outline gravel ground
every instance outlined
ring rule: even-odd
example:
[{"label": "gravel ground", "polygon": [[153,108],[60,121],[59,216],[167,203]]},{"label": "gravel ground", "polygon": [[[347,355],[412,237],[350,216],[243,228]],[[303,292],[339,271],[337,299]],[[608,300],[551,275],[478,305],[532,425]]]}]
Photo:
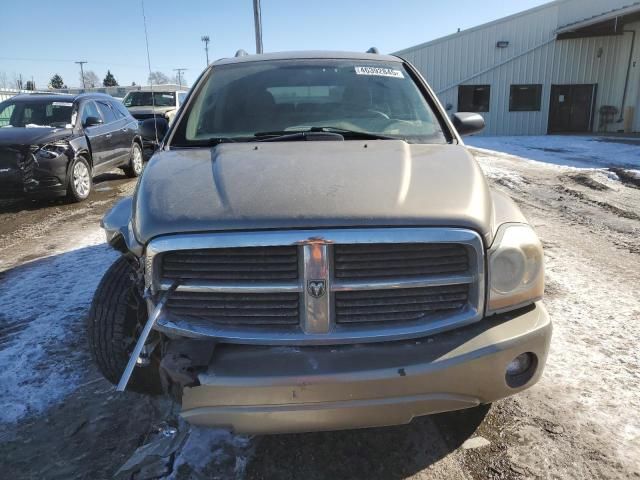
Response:
[{"label": "gravel ground", "polygon": [[[543,164],[497,152],[475,149],[475,154],[492,184],[513,196],[537,230],[545,246],[547,277],[546,303],[556,328],[547,367],[541,383],[523,393],[485,408],[417,419],[411,425],[368,430],[259,437],[236,437],[217,430],[193,429],[174,455],[176,469],[170,478],[358,478],[423,479],[472,478],[640,478],[640,359],[637,347],[640,325],[640,188],[621,182],[608,170],[580,169]],[[115,200],[130,193],[136,183],[114,174],[102,178],[91,201],[73,206],[58,202],[5,202],[0,204],[0,360],[5,370],[0,375],[0,466],[3,478],[110,479],[139,446],[149,442],[161,421],[176,418],[172,405],[162,399],[152,399],[130,393],[116,394],[90,363],[83,335],[83,324],[93,287],[114,257],[103,244],[97,221]],[[37,281],[49,288],[35,289]]]}]

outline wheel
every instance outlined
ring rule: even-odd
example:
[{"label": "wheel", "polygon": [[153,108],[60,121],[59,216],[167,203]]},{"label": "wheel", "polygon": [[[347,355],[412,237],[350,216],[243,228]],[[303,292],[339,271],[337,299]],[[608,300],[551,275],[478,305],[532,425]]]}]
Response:
[{"label": "wheel", "polygon": [[69,170],[67,192],[67,197],[74,202],[79,202],[85,200],[90,195],[92,187],[91,169],[87,160],[83,156],[75,157],[70,165]]},{"label": "wheel", "polygon": [[[117,384],[128,362],[141,330],[147,319],[147,311],[146,304],[135,285],[135,272],[129,261],[124,257],[120,257],[106,272],[99,285],[93,299],[88,318],[87,331],[92,358],[105,378],[113,384]],[[159,372],[159,358],[158,354],[160,337],[158,332],[152,331],[141,356],[141,361],[136,366],[127,386],[127,390],[154,395],[162,393],[162,387]]]},{"label": "wheel", "polygon": [[143,155],[142,150],[139,144],[134,142],[131,152],[129,164],[125,167],[123,169],[125,173],[128,177],[133,178],[138,177],[142,173],[143,169]]}]

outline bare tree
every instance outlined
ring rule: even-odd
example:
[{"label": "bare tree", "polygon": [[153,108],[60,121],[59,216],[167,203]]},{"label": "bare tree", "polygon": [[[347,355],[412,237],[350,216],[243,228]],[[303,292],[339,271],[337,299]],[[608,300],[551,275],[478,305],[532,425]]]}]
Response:
[{"label": "bare tree", "polygon": [[6,72],[4,72],[0,71],[0,88],[4,89],[9,88],[9,84],[8,79]]},{"label": "bare tree", "polygon": [[100,81],[98,76],[92,70],[88,70],[84,72],[84,83],[81,75],[80,77],[80,85],[84,84],[86,88],[94,88],[100,85]]},{"label": "bare tree", "polygon": [[166,84],[170,83],[170,80],[168,76],[163,73],[159,71],[155,71],[157,72],[151,72],[148,77],[148,83],[151,85],[155,85]]},{"label": "bare tree", "polygon": [[188,82],[185,77],[184,73],[182,73],[178,78],[178,75],[175,75],[170,78],[170,82],[179,85],[184,86],[182,87],[188,86]]},{"label": "bare tree", "polygon": [[18,74],[14,73],[13,76],[13,88],[20,90],[24,89],[24,84],[22,74]]}]

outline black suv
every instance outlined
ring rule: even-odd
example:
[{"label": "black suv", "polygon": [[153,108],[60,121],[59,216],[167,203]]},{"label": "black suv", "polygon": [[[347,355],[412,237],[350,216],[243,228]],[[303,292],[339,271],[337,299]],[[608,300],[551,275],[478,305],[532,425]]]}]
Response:
[{"label": "black suv", "polygon": [[105,94],[60,95],[56,94],[28,94],[16,96],[0,103],[0,195],[4,197],[15,197],[27,195],[46,196],[57,196],[66,195],[73,201],[82,201],[88,197],[92,188],[92,177],[119,167],[130,177],[137,177],[143,170],[142,142],[137,123],[122,103]]}]

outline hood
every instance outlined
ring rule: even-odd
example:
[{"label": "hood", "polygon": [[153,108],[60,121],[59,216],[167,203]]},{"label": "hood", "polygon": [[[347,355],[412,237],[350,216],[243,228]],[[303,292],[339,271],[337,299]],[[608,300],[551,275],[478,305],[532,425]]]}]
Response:
[{"label": "hood", "polygon": [[41,145],[66,138],[71,135],[73,130],[69,129],[46,127],[29,128],[17,127],[8,127],[4,128],[0,128],[0,146],[10,146]]},{"label": "hood", "polygon": [[129,112],[133,115],[140,114],[146,115],[157,114],[163,114],[177,108],[175,106],[163,107],[156,106],[155,108],[152,106],[138,106],[136,107],[128,107]]},{"label": "hood", "polygon": [[159,152],[151,159],[139,183],[134,203],[134,231],[138,240],[143,244],[160,235],[189,232],[270,229],[395,226],[447,226],[472,228],[489,240],[491,233],[492,202],[487,183],[476,161],[462,145],[411,145],[401,141],[386,140],[382,141],[313,141],[223,144],[211,149],[188,149]]}]

